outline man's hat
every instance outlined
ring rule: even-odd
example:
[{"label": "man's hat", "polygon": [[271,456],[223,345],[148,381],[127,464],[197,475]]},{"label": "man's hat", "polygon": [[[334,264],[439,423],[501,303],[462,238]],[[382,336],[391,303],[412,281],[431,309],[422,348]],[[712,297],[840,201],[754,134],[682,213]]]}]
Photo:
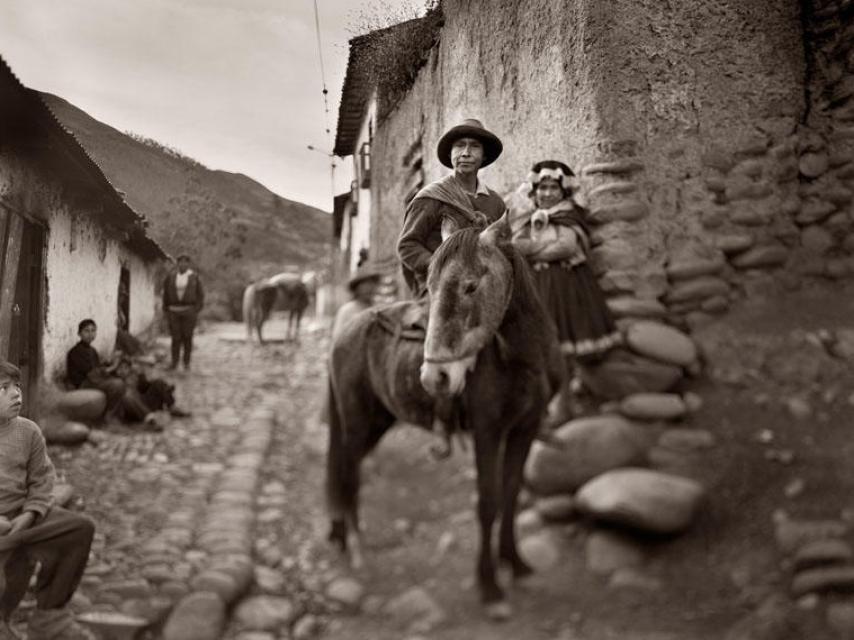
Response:
[{"label": "man's hat", "polygon": [[440,161],[444,166],[452,168],[450,152],[455,140],[466,137],[474,138],[480,141],[484,148],[484,155],[482,167],[487,166],[493,162],[501,155],[503,148],[502,142],[496,135],[484,128],[483,124],[478,119],[466,119],[462,123],[451,128],[441,137],[437,146],[437,154]]},{"label": "man's hat", "polygon": [[354,292],[358,284],[364,281],[373,279],[378,281],[382,277],[382,273],[367,264],[363,264],[351,277],[348,282],[348,288]]}]

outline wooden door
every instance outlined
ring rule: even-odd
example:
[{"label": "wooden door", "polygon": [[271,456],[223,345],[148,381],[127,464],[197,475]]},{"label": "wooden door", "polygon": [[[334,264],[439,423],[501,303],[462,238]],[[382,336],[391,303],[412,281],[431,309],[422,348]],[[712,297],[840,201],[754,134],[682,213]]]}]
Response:
[{"label": "wooden door", "polygon": [[44,281],[44,248],[45,236],[43,228],[13,213],[8,213],[4,263],[0,293],[0,309],[2,313],[0,324],[0,355],[21,369],[25,403],[25,413],[32,417],[38,414],[37,397],[38,382],[41,376],[42,362],[41,345],[44,315],[43,307]]}]

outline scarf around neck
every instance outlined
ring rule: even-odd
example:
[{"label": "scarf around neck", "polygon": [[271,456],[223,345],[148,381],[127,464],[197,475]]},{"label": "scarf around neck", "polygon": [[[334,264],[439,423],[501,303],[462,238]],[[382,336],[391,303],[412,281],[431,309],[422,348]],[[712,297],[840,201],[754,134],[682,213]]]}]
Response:
[{"label": "scarf around neck", "polygon": [[452,174],[424,186],[412,199],[426,198],[433,199],[447,204],[457,210],[474,226],[485,227],[487,220],[486,216],[473,208],[469,197]]}]

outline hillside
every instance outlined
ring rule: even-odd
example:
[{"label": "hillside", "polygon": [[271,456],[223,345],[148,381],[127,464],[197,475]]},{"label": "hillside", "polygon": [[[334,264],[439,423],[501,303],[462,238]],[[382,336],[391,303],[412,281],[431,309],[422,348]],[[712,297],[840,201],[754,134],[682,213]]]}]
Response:
[{"label": "hillside", "polygon": [[152,140],[123,133],[95,119],[62,98],[42,92],[41,97],[62,123],[71,130],[117,189],[124,192],[128,203],[149,220],[149,232],[171,255],[186,252],[194,256],[210,292],[209,312],[224,319],[239,300],[242,288],[249,280],[283,271],[294,264],[303,269],[323,267],[331,240],[331,216],[319,209],[283,198],[245,175],[209,169],[196,161]]}]

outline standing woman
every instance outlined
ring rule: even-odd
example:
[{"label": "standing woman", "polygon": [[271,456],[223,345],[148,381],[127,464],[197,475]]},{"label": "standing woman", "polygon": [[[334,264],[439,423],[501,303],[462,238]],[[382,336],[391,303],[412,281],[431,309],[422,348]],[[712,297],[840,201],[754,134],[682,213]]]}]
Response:
[{"label": "standing woman", "polygon": [[405,280],[416,298],[425,294],[427,269],[432,255],[444,239],[442,233],[469,227],[483,228],[500,218],[506,208],[502,198],[478,179],[478,171],[496,160],[504,148],[499,138],[485,128],[479,120],[468,119],[444,133],[437,146],[438,158],[443,165],[453,169],[454,173],[422,188],[408,205],[397,248]]},{"label": "standing woman", "polygon": [[531,188],[528,195],[533,201],[535,209],[515,216],[511,222],[513,230],[513,244],[526,257],[533,268],[535,280],[542,300],[556,324],[562,351],[570,366],[574,360],[581,363],[595,362],[621,340],[603,294],[589,265],[590,241],[588,229],[585,221],[586,211],[573,200],[573,173],[567,165],[559,161],[545,160],[534,165],[528,178]]}]

